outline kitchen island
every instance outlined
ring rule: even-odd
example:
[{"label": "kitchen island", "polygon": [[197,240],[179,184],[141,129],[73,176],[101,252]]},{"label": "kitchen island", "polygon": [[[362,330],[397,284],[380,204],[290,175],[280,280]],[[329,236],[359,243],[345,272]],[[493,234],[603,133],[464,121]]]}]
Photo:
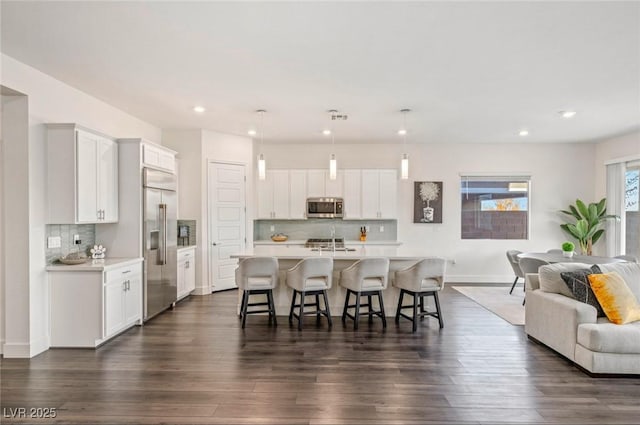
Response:
[{"label": "kitchen island", "polygon": [[[340,271],[348,267],[356,261],[364,258],[381,257],[389,258],[390,262],[389,285],[383,293],[383,299],[385,306],[385,312],[387,316],[395,316],[399,291],[391,285],[391,279],[394,271],[409,267],[424,257],[437,256],[432,254],[395,246],[368,246],[364,245],[353,250],[332,250],[328,249],[316,250],[294,246],[283,246],[263,245],[232,254],[231,258],[239,259],[262,256],[276,257],[279,263],[280,273],[280,283],[273,292],[277,315],[281,316],[288,315],[293,291],[285,284],[285,272],[303,258],[325,256],[334,258],[333,286],[328,292],[329,303],[332,316],[341,316],[346,292],[339,284]],[[240,291],[238,300],[238,312],[241,295]]]}]

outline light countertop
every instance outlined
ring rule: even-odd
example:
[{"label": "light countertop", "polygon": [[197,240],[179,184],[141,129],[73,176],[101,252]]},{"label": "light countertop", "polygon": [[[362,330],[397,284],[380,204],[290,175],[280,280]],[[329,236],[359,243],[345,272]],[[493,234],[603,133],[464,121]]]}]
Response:
[{"label": "light countertop", "polygon": [[[345,240],[344,243],[346,245],[363,245],[380,246],[380,245],[399,246],[403,243],[396,241],[367,241],[363,242],[359,240]],[[275,246],[280,245],[304,245],[306,242],[306,240],[289,240],[281,242],[275,242],[271,240],[255,240],[253,245],[271,245]]]},{"label": "light countertop", "polygon": [[98,272],[107,271],[114,268],[135,264],[143,261],[143,258],[107,258],[98,260],[88,259],[86,263],[75,265],[66,265],[59,263],[52,264],[46,267],[46,270],[50,272],[86,271]]},{"label": "light countertop", "polygon": [[179,251],[191,249],[194,249],[198,246],[196,245],[192,245],[180,246],[181,245],[177,246],[177,251]]},{"label": "light countertop", "polygon": [[395,260],[415,260],[426,257],[439,256],[434,252],[423,251],[394,246],[368,246],[366,244],[357,248],[353,251],[335,251],[329,250],[313,251],[309,248],[291,246],[289,247],[283,246],[263,245],[230,254],[230,258],[244,258],[258,256],[270,256],[282,259],[300,259],[308,257],[321,256],[327,256],[332,257],[337,260],[355,260],[372,257],[386,257]]}]

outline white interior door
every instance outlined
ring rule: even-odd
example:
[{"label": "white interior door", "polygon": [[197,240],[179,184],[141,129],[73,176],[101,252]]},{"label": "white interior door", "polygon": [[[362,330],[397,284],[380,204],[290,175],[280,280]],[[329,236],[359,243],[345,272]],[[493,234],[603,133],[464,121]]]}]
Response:
[{"label": "white interior door", "polygon": [[228,289],[236,287],[235,280],[235,270],[238,260],[230,258],[230,254],[244,250],[246,242],[246,230],[245,169],[244,165],[210,162],[208,166],[208,187],[209,211],[208,215],[209,225],[209,281],[212,292]]}]

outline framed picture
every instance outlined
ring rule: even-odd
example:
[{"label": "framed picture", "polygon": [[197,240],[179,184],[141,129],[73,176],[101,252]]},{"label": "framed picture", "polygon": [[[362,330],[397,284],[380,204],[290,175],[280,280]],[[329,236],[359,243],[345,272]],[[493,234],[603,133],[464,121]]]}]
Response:
[{"label": "framed picture", "polygon": [[439,182],[414,182],[414,223],[442,223],[442,208],[443,184],[440,180]]}]

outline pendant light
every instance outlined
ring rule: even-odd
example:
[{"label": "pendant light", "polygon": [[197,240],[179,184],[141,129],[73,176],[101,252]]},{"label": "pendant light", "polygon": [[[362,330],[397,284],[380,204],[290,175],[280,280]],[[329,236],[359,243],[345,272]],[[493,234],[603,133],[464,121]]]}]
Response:
[{"label": "pendant light", "polygon": [[[329,169],[329,180],[336,180],[337,176],[337,161],[335,155],[335,133],[333,128],[331,128],[332,144],[332,153],[330,154]],[[333,116],[338,110],[330,110],[331,118],[333,121]]]},{"label": "pendant light", "polygon": [[263,149],[263,141],[264,131],[263,120],[263,116],[266,111],[262,109],[255,111],[260,114],[260,153],[258,159],[258,180],[266,180],[266,162],[264,158]]},{"label": "pendant light", "polygon": [[401,159],[401,179],[406,181],[409,177],[409,160],[406,148],[406,137],[407,133],[406,124],[406,115],[411,109],[403,109],[400,111],[403,115],[403,127],[397,133],[403,136],[403,148],[404,152]]}]

